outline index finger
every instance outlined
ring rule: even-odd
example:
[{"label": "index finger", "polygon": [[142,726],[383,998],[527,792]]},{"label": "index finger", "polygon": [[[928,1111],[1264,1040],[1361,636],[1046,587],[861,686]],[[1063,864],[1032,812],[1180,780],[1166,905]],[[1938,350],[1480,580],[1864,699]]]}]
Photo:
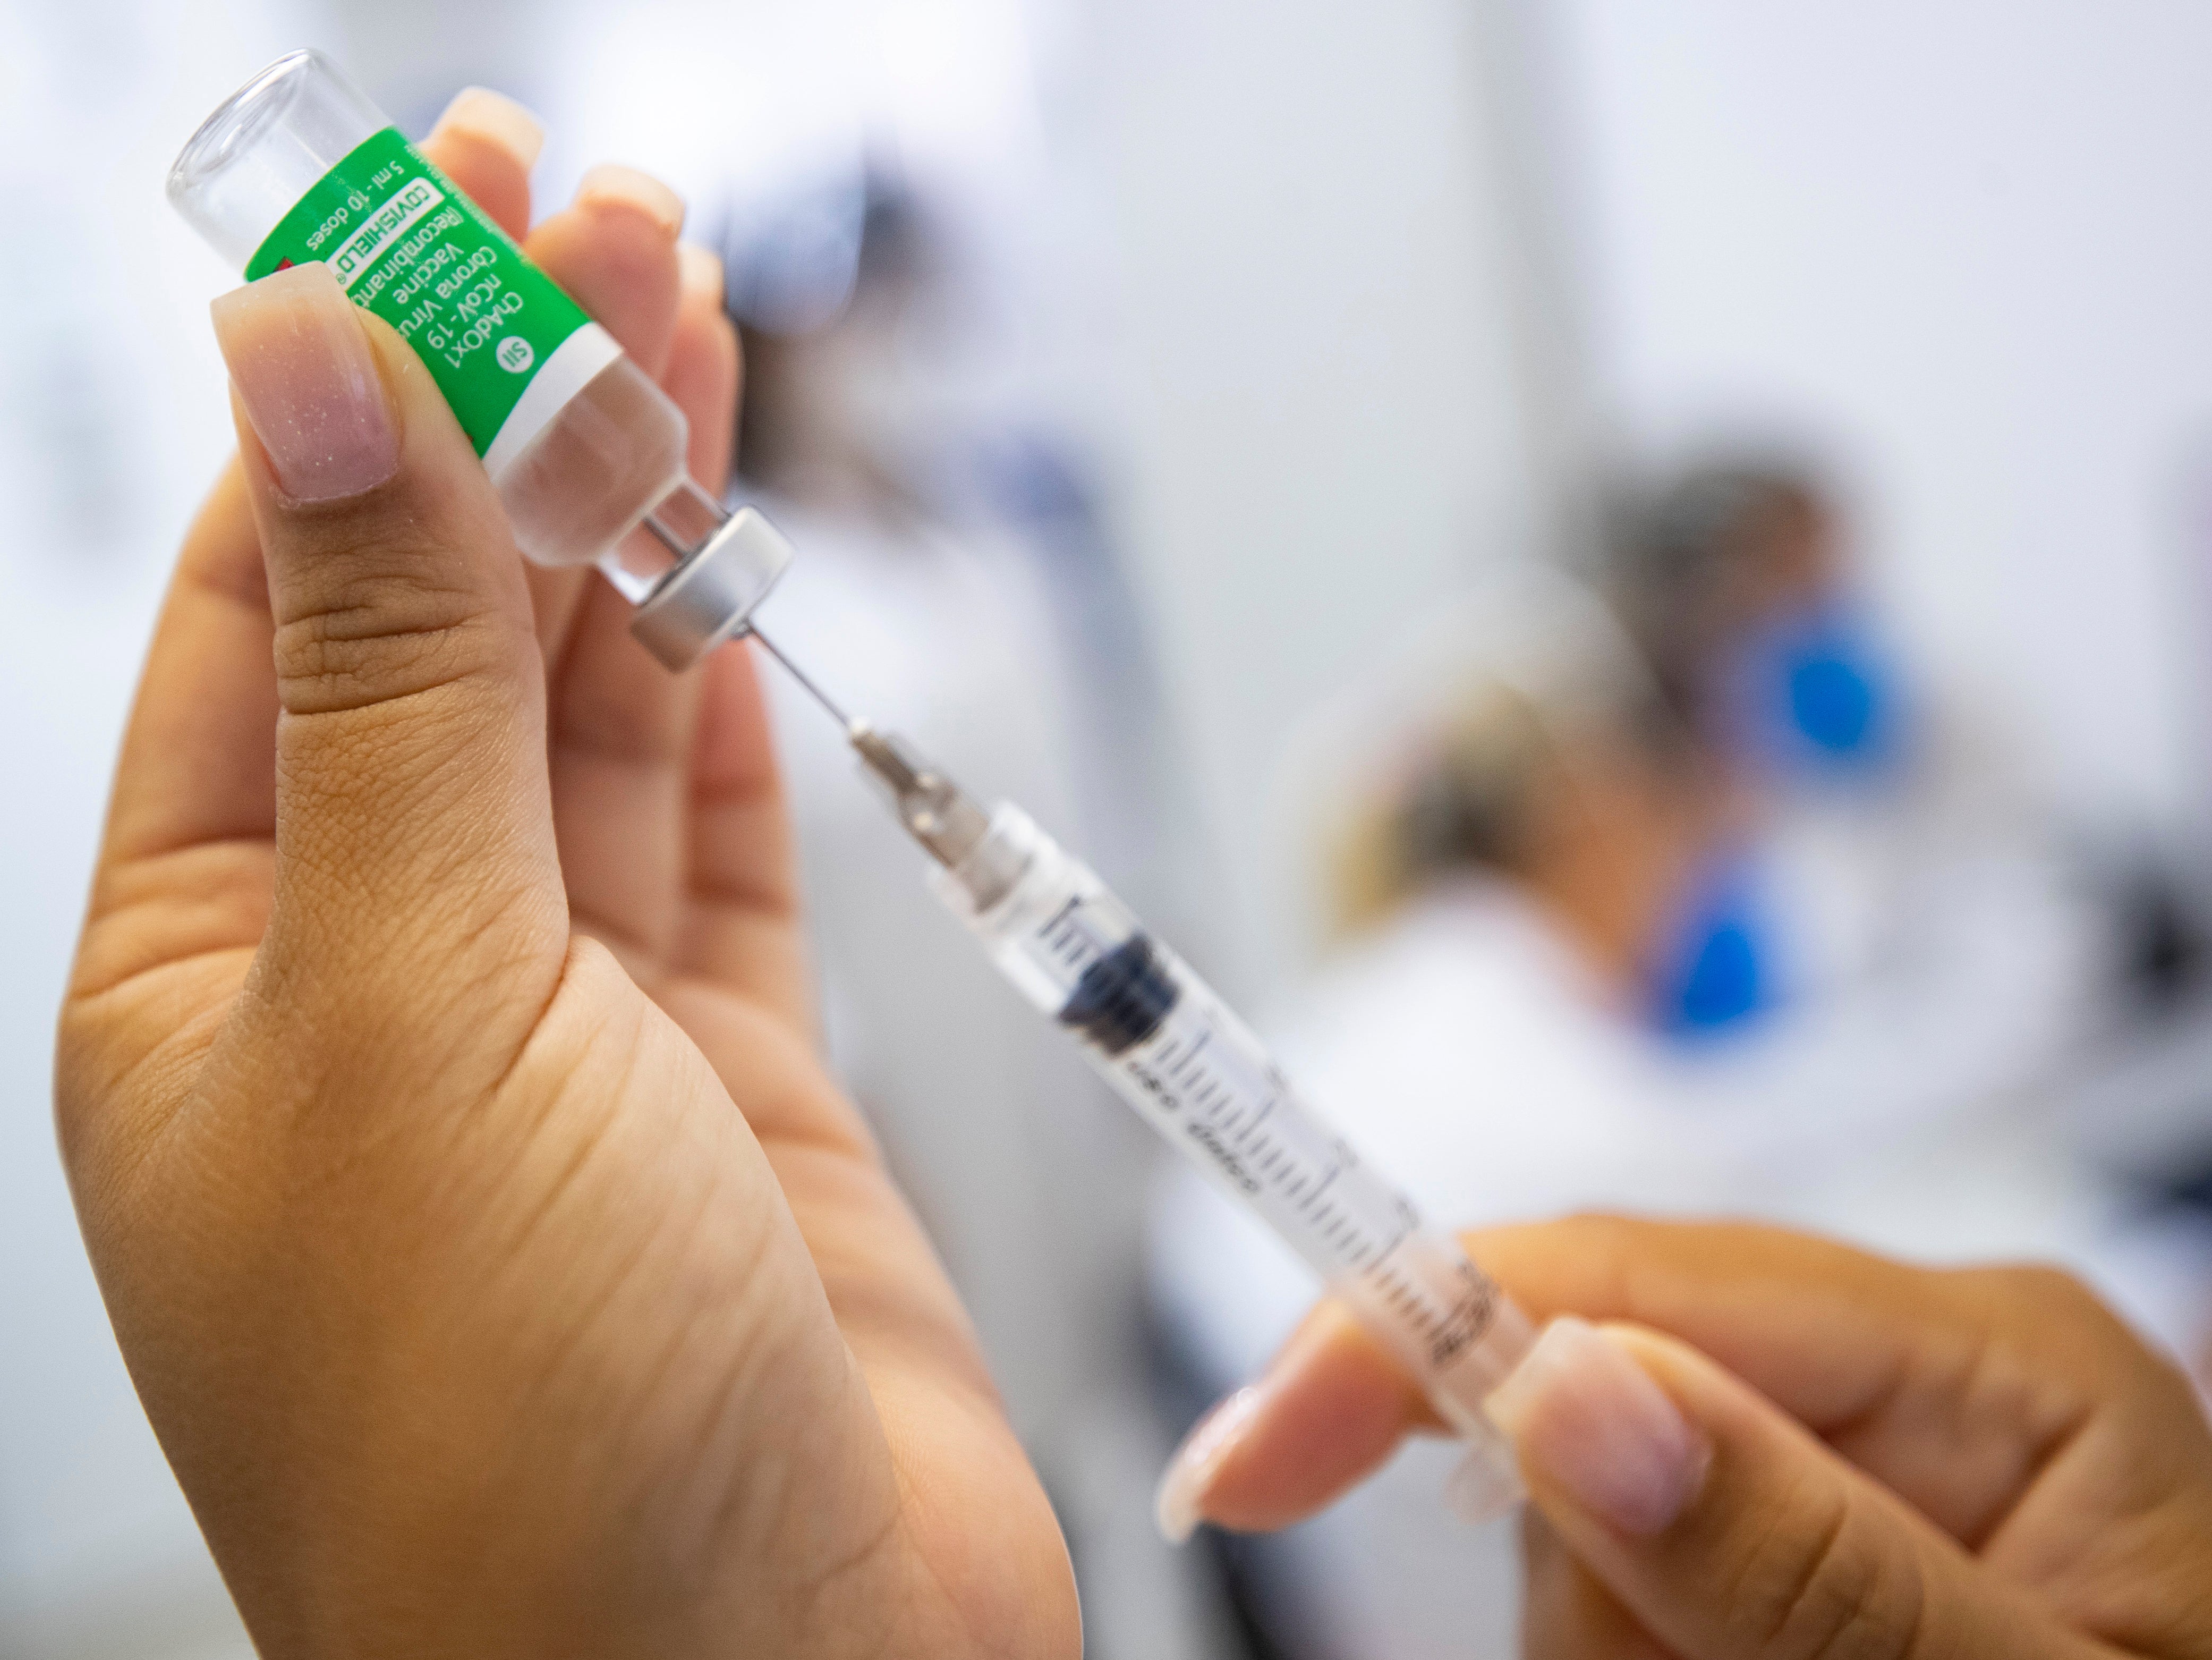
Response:
[{"label": "index finger", "polygon": [[[1680,1337],[1736,1374],[1957,1537],[1972,1541],[1990,1527],[2118,1371],[2156,1365],[2092,1298],[2045,1270],[1936,1271],[1913,1268],[1808,1236],[1751,1225],[1696,1225],[1589,1217],[1470,1233],[1468,1249],[1534,1321],[1571,1312],[1592,1321],[1632,1321]],[[1378,1465],[1405,1433],[1437,1422],[1404,1376],[1339,1304],[1322,1303],[1291,1339],[1259,1389],[1232,1450],[1215,1451],[1203,1511],[1229,1526],[1278,1527],[1319,1508]]]},{"label": "index finger", "polygon": [[534,116],[517,102],[487,88],[472,86],[456,94],[417,148],[496,223],[519,243],[528,232],[531,212],[530,173],[543,147],[543,131]]}]

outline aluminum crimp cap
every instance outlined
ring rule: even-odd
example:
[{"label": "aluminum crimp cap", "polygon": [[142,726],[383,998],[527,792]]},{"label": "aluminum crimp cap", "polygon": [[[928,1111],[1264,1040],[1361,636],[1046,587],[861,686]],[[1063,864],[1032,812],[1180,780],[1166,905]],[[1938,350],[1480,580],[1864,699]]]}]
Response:
[{"label": "aluminum crimp cap", "polygon": [[757,508],[741,508],[695,554],[669,572],[638,607],[630,623],[633,634],[672,672],[682,672],[747,627],[752,613],[793,560],[794,549]]}]

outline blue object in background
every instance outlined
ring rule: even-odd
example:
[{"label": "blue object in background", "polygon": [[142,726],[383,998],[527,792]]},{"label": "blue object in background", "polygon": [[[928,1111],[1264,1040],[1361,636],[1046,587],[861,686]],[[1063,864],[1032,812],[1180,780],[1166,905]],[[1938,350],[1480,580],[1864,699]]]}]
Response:
[{"label": "blue object in background", "polygon": [[1903,724],[1892,672],[1867,626],[1846,607],[1831,607],[1775,622],[1745,642],[1726,702],[1734,736],[1757,759],[1780,770],[1863,774],[1886,769],[1899,751]]},{"label": "blue object in background", "polygon": [[1771,947],[1754,860],[1737,850],[1709,860],[1686,891],[1671,927],[1655,952],[1648,980],[1650,1013],[1659,1030],[1675,1037],[1695,1038],[1737,1029],[1772,1006]]},{"label": "blue object in background", "polygon": [[1791,663],[1789,674],[1790,700],[1794,725],[1808,741],[1825,753],[1842,757],[1860,754],[1878,746],[1882,708],[1878,690],[1864,666],[1843,652],[1830,650],[1806,654]]}]

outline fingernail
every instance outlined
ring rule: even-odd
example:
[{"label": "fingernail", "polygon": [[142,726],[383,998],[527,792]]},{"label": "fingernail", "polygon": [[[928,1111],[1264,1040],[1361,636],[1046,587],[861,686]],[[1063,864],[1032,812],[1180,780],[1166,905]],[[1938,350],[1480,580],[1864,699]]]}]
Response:
[{"label": "fingernail", "polygon": [[1701,1486],[1710,1458],[1710,1447],[1667,1394],[1623,1346],[1583,1321],[1564,1316],[1551,1323],[1522,1362],[1486,1402],[1490,1415],[1514,1442],[1525,1467],[1547,1478],[1578,1505],[1624,1533],[1646,1536],[1667,1528],[1680,1513]]},{"label": "fingernail", "polygon": [[679,281],[684,289],[713,300],[718,306],[722,302],[726,290],[724,264],[712,251],[687,242],[678,246]]},{"label": "fingernail", "polygon": [[582,206],[625,206],[644,214],[661,232],[672,237],[680,229],[684,216],[684,203],[669,186],[645,173],[621,165],[607,164],[594,167],[584,176],[578,188],[576,201]]},{"label": "fingernail", "polygon": [[1263,1399],[1261,1388],[1243,1388],[1217,1404],[1193,1428],[1166,1466],[1156,1495],[1155,1513],[1159,1531],[1170,1544],[1185,1543],[1203,1517],[1204,1501],[1220,1469],[1255,1418]]},{"label": "fingernail", "polygon": [[544,129],[531,111],[512,99],[486,88],[469,87],[457,94],[434,124],[434,133],[460,130],[483,138],[509,152],[526,172],[534,166],[544,147]]},{"label": "fingernail", "polygon": [[285,493],[301,502],[327,501],[356,494],[389,479],[398,467],[399,441],[377,361],[357,313],[325,265],[313,263],[283,269],[217,298],[210,307],[217,339],[238,396]]}]

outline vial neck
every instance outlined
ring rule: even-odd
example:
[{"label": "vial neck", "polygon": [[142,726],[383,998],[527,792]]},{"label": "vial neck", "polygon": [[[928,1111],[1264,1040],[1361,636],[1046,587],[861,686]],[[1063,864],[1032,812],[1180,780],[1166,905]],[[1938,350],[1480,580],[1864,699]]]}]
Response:
[{"label": "vial neck", "polygon": [[696,553],[730,518],[720,504],[688,477],[645,517],[644,526],[667,550],[678,563]]},{"label": "vial neck", "polygon": [[602,574],[634,605],[641,605],[668,575],[699,552],[731,517],[714,497],[686,477],[598,562]]}]

